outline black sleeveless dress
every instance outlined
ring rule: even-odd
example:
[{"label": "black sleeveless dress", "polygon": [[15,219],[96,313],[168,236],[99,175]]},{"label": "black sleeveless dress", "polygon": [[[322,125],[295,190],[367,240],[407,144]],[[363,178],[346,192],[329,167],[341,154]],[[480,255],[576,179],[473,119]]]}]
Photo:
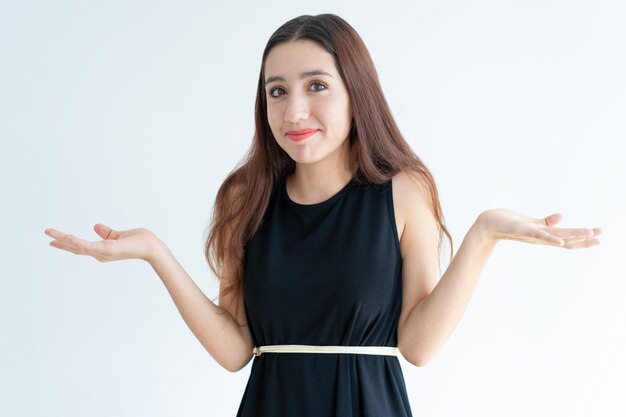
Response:
[{"label": "black sleeveless dress", "polygon": [[[397,326],[402,304],[401,254],[394,214],[391,181],[381,185],[361,185],[352,181],[330,198],[317,204],[305,205],[294,202],[288,197],[284,178],[275,187],[262,223],[246,247],[244,282],[244,300],[247,320],[255,346],[289,344],[315,345],[378,346],[397,346]],[[397,356],[338,353],[264,353],[254,356],[250,375],[236,417],[403,417],[412,416],[401,366]]]}]

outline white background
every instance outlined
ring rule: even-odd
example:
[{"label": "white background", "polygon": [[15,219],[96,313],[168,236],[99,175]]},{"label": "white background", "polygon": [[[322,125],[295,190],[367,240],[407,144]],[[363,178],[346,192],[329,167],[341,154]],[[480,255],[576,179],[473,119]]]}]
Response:
[{"label": "white background", "polygon": [[311,7],[284,0],[243,5],[238,2],[142,2],[2,1],[0,8],[0,184],[1,188],[0,413],[4,416],[235,416],[251,367],[232,374],[220,366],[192,335],[152,267],[139,260],[105,263],[50,247],[44,229],[50,227],[90,240],[100,240],[91,227],[100,222],[117,229],[148,227],[165,242],[198,285],[213,299],[217,294],[217,280],[203,258],[203,241],[217,188],[251,145],[254,101],[262,51],[271,33],[286,21],[301,14],[336,13],[348,21],[362,36],[375,62],[386,97],[403,134],[436,177],[446,221],[457,249],[476,216],[485,209],[504,207],[538,218],[560,211],[564,216],[563,227],[603,227],[600,247],[572,250],[510,241],[498,242],[461,321],[439,355],[423,368],[401,360],[413,413],[417,416],[624,416],[626,328],[624,245],[626,126],[626,7],[622,1],[561,1],[451,1],[399,3],[318,1]]}]

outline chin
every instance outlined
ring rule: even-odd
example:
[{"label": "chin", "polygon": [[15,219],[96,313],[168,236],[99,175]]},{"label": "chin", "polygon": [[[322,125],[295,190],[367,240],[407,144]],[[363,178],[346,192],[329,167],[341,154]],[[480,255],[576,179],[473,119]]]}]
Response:
[{"label": "chin", "polygon": [[293,161],[302,164],[309,164],[317,162],[325,158],[325,155],[320,156],[316,150],[311,147],[305,146],[292,146],[294,145],[290,146],[283,147],[283,149],[289,156]]},{"label": "chin", "polygon": [[312,164],[320,161],[324,158],[320,158],[306,157],[300,156],[290,155],[291,159],[295,162],[299,164]]}]

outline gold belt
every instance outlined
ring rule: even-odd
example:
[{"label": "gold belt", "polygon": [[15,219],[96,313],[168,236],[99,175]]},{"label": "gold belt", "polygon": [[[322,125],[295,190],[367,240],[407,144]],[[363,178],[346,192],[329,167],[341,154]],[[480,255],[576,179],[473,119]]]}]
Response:
[{"label": "gold belt", "polygon": [[396,347],[382,346],[328,346],[306,345],[264,345],[266,346],[254,347],[253,352],[254,356],[259,356],[263,353],[282,353],[286,352],[297,353],[350,353],[376,355],[384,355],[395,356],[399,353],[399,349]]}]

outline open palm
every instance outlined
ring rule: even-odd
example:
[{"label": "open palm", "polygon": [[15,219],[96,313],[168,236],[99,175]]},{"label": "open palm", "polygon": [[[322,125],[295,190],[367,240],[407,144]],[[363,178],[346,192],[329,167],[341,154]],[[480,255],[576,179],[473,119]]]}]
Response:
[{"label": "open palm", "polygon": [[96,224],[93,229],[104,240],[91,242],[79,238],[73,235],[64,233],[55,229],[51,228],[46,229],[44,233],[56,239],[50,242],[50,246],[65,250],[77,254],[91,256],[101,262],[107,262],[116,260],[133,259],[137,259],[148,260],[151,250],[157,237],[150,230],[143,228],[138,228],[122,231],[114,230],[102,224]]},{"label": "open palm", "polygon": [[600,228],[560,228],[554,226],[564,218],[559,212],[543,218],[534,218],[520,214],[508,209],[492,209],[481,213],[481,224],[485,234],[491,238],[498,240],[504,239],[521,241],[531,243],[557,246],[570,249],[591,247],[600,243],[596,237],[603,232]]}]

